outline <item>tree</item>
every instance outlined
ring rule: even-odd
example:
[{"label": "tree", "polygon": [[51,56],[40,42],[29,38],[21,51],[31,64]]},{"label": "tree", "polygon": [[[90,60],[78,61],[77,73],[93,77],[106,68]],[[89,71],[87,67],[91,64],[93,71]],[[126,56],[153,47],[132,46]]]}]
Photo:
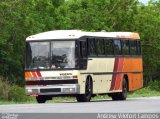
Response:
[{"label": "tree", "polygon": [[0,75],[4,76],[8,80],[20,84],[24,78],[23,75],[24,75],[23,71],[25,63],[24,62],[24,58],[25,40],[27,36],[41,32],[50,30],[65,29],[77,29],[89,31],[99,31],[104,30],[108,32],[111,31],[127,31],[136,32],[140,33],[142,44],[143,55],[144,63],[144,71],[145,81],[147,82],[153,79],[159,79],[160,62],[159,58],[160,54],[160,15],[160,0],[155,2],[151,0],[148,5],[144,5],[138,2],[138,0],[75,0],[0,0],[0,39]]}]

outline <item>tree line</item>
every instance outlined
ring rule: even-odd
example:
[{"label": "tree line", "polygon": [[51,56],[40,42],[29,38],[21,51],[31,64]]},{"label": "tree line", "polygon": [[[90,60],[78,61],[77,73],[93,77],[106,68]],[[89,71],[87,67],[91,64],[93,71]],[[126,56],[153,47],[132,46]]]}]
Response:
[{"label": "tree line", "polygon": [[4,76],[6,80],[23,86],[24,80],[24,60],[25,44],[25,40],[27,36],[41,32],[52,30],[65,29],[78,29],[88,31],[99,31],[104,30],[108,32],[119,31],[126,31],[137,32],[141,35],[142,50],[143,54],[144,76],[145,85],[152,80],[158,80],[160,77],[159,73],[160,69],[160,0],[154,1],[150,0],[147,5],[142,4],[137,0],[0,0],[0,76]]}]

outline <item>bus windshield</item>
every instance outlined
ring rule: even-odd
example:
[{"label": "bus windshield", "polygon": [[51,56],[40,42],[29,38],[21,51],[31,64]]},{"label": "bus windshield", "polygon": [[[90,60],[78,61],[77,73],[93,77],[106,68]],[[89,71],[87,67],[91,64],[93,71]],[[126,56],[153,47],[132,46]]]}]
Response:
[{"label": "bus windshield", "polygon": [[46,42],[27,42],[26,47],[26,69],[58,69],[71,68],[75,68],[75,41],[53,41],[49,42],[50,41]]}]

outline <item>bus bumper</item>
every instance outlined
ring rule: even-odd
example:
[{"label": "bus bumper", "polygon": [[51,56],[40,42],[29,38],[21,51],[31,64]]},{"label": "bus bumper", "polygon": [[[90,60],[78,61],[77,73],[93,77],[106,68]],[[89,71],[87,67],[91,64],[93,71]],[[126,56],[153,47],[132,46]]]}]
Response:
[{"label": "bus bumper", "polygon": [[65,85],[61,85],[45,86],[27,86],[26,89],[26,95],[31,96],[46,95],[53,95],[68,94],[80,94],[80,88],[79,84],[63,84]]}]

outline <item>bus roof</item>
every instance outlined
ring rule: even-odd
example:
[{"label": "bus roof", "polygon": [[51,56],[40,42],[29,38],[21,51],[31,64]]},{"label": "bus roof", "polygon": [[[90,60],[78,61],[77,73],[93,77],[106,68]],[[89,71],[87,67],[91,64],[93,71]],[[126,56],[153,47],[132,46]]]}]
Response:
[{"label": "bus roof", "polygon": [[138,33],[130,32],[89,32],[78,30],[56,30],[52,31],[44,32],[37,34],[33,35],[26,38],[26,41],[34,41],[38,40],[36,41],[43,40],[52,40],[56,39],[54,40],[59,39],[60,41],[60,39],[64,40],[65,39],[69,39],[74,40],[72,39],[77,39],[84,36],[102,37],[106,37],[119,38],[125,38],[136,39],[140,39],[140,37]]}]

